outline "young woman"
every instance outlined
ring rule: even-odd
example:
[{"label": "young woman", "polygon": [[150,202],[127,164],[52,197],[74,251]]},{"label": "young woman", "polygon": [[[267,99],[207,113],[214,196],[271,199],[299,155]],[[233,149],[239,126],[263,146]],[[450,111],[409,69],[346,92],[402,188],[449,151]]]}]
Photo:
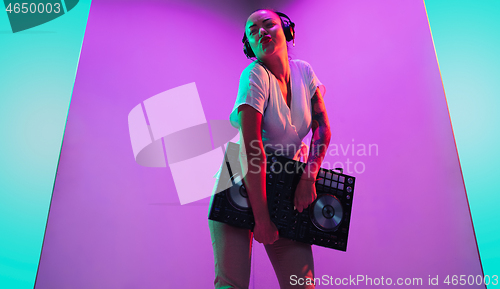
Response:
[{"label": "young woman", "polygon": [[244,182],[256,223],[252,234],[250,230],[233,227],[219,222],[209,221],[214,252],[216,277],[214,283],[216,288],[249,288],[252,238],[264,245],[278,279],[281,288],[315,288],[309,281],[300,287],[295,280],[314,279],[314,266],[311,245],[279,237],[278,230],[269,215],[266,194],[266,157],[264,148],[279,151],[290,158],[296,158],[304,146],[302,140],[312,128],[313,133],[309,156],[305,170],[295,192],[294,206],[300,213],[316,199],[315,180],[330,140],[330,127],[321,91],[322,86],[308,63],[298,60],[289,60],[287,42],[294,39],[294,25],[284,14],[267,10],[259,10],[248,16],[243,40],[245,44],[245,55],[257,58],[242,72],[238,94],[234,108],[230,116],[231,123],[240,130],[241,162],[247,164],[248,169],[244,178]]}]

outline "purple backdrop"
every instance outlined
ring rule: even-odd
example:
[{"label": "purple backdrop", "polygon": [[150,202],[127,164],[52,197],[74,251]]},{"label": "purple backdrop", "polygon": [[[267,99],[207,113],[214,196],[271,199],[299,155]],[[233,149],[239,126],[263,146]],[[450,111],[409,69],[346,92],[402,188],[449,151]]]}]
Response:
[{"label": "purple backdrop", "polygon": [[[249,62],[243,55],[241,40],[246,17],[259,6],[230,1],[197,2],[193,1],[93,1],[90,13],[68,119],[36,285],[38,288],[211,288],[214,276],[211,243],[207,222],[208,199],[180,206],[169,168],[142,167],[134,161],[126,117],[132,108],[151,96],[187,83],[196,82],[206,119],[227,119],[235,99],[240,73]],[[325,100],[332,126],[332,145],[324,164],[332,166],[338,161],[357,178],[347,253],[314,246],[316,274],[342,278],[360,274],[375,278],[422,278],[425,288],[429,278],[438,275],[440,284],[448,274],[482,274],[444,93],[423,3],[419,1],[340,1],[318,0],[265,4],[288,14],[297,25],[296,47],[290,49],[292,57],[308,61],[326,87]],[[278,288],[273,271],[262,246],[254,242],[252,288]],[[189,115],[189,106],[177,108]]]}]

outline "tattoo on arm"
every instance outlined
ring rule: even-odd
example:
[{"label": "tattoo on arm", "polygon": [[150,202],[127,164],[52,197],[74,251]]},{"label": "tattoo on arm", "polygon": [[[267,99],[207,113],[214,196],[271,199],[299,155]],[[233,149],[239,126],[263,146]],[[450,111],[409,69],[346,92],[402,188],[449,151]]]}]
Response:
[{"label": "tattoo on arm", "polygon": [[330,142],[331,134],[330,127],[325,105],[319,89],[317,89],[315,95],[311,98],[312,116],[312,138],[311,140],[309,157],[307,163],[313,166],[313,168],[316,168],[314,173],[317,173],[325,155]]}]

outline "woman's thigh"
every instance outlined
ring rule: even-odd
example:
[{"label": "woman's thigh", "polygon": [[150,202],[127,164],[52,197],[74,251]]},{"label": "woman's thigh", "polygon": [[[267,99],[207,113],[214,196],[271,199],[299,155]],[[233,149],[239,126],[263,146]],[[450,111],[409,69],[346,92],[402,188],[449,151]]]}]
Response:
[{"label": "woman's thigh", "polygon": [[248,288],[250,278],[252,240],[253,236],[251,230],[238,228],[220,222],[209,220],[209,226],[211,234],[215,266],[215,288],[237,288],[239,289]]},{"label": "woman's thigh", "polygon": [[[281,289],[290,288],[298,289],[303,288],[311,289],[316,287],[312,283],[314,279],[314,265],[311,245],[284,238],[282,238],[270,245],[265,245],[266,250],[277,276]],[[306,278],[310,278],[310,282],[307,282]],[[298,285],[302,283],[304,285]]]}]

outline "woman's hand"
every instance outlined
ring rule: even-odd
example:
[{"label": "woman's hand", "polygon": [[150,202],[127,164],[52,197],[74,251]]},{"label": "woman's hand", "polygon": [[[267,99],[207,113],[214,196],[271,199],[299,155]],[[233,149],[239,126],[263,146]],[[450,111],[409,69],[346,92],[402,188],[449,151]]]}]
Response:
[{"label": "woman's hand", "polygon": [[316,195],[315,179],[309,179],[302,177],[296,189],[295,193],[294,204],[297,211],[301,212],[309,206],[316,198],[317,194]]},{"label": "woman's hand", "polygon": [[254,237],[257,242],[262,243],[265,245],[274,243],[279,237],[279,233],[277,228],[273,222],[269,219],[268,221],[262,221],[260,222],[256,221],[254,228]]}]

